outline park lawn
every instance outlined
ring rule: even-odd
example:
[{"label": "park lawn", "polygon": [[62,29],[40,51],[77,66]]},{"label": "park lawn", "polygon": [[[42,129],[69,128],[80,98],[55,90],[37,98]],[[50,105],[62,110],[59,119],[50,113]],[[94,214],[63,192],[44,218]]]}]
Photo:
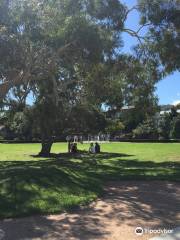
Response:
[{"label": "park lawn", "polygon": [[0,218],[31,215],[36,214],[55,213],[66,210],[69,210],[92,201],[102,194],[103,185],[110,180],[163,180],[180,181],[180,143],[110,143],[102,144],[102,154],[92,155],[87,153],[88,144],[79,144],[78,147],[81,151],[78,155],[70,155],[66,153],[67,147],[67,143],[57,143],[53,145],[52,151],[54,154],[48,158],[41,158],[34,156],[40,151],[40,144],[0,144]]}]

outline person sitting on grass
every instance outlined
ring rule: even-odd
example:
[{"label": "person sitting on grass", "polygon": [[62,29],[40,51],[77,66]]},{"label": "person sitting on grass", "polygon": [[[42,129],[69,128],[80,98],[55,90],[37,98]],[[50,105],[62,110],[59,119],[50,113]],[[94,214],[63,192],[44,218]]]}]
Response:
[{"label": "person sitting on grass", "polygon": [[90,143],[89,152],[90,153],[95,153],[95,148],[93,143]]},{"label": "person sitting on grass", "polygon": [[96,142],[95,145],[95,153],[100,153],[100,146],[98,142]]},{"label": "person sitting on grass", "polygon": [[77,148],[77,143],[73,143],[71,146],[71,153],[77,153],[78,149]]}]

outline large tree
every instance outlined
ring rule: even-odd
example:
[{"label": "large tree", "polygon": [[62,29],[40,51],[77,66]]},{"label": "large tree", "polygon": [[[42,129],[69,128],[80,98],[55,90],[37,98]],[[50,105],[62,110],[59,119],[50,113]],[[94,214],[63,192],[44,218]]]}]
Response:
[{"label": "large tree", "polygon": [[[132,9],[128,9],[118,0],[76,0],[50,0],[46,1],[40,0],[29,1],[25,0],[0,0],[0,12],[1,16],[0,23],[0,98],[4,99],[11,87],[22,85],[32,91],[35,97],[35,117],[42,139],[42,146],[41,155],[48,155],[52,146],[54,133],[58,126],[63,127],[62,119],[66,119],[78,106],[94,105],[97,110],[106,104],[111,108],[120,107],[124,104],[132,104],[143,114],[148,114],[152,112],[151,104],[154,100],[154,84],[161,78],[159,66],[164,66],[164,72],[169,72],[178,69],[179,38],[178,1],[156,1],[139,1],[139,4]],[[121,34],[124,30],[139,40],[136,57],[124,56],[120,50],[122,45]],[[141,25],[138,31],[125,28],[124,24],[130,11],[136,8],[141,14]],[[169,37],[174,46],[173,55],[170,61],[167,56],[170,52]],[[147,35],[143,37],[139,36],[140,31],[144,26],[148,27]],[[17,97],[23,89],[19,88],[20,92],[14,91]],[[157,12],[153,10],[158,4]],[[162,50],[158,47],[161,42]]]},{"label": "large tree", "polygon": [[50,151],[53,140],[52,139],[54,126],[63,106],[62,101],[67,101],[72,107],[85,99],[85,85],[87,77],[93,70],[95,65],[102,63],[103,64],[115,54],[115,49],[119,47],[121,41],[119,33],[123,27],[123,22],[125,11],[125,7],[117,0],[113,1],[81,1],[64,0],[58,1],[44,1],[36,0],[31,2],[27,1],[12,1],[5,2],[1,0],[1,11],[4,12],[4,19],[1,23],[1,48],[0,54],[4,59],[1,58],[1,98],[3,98],[11,87],[17,84],[29,84],[36,97],[36,104],[39,111],[37,125],[39,122],[42,139],[42,146],[41,155],[47,155]]}]

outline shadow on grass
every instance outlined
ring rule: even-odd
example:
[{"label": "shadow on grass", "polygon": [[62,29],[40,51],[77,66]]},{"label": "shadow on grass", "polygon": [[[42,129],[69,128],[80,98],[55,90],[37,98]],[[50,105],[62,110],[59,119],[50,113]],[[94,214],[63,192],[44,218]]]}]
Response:
[{"label": "shadow on grass", "polygon": [[35,157],[30,161],[0,161],[0,217],[2,218],[6,217],[23,216],[44,213],[55,213],[60,211],[73,209],[82,204],[90,202],[98,196],[103,194],[103,187],[104,182],[112,180],[163,180],[180,181],[180,162],[165,162],[157,163],[153,161],[140,161],[137,159],[131,159],[135,156],[115,153],[103,153],[94,155],[81,152],[75,155],[69,154],[54,154],[46,159],[36,159]]}]

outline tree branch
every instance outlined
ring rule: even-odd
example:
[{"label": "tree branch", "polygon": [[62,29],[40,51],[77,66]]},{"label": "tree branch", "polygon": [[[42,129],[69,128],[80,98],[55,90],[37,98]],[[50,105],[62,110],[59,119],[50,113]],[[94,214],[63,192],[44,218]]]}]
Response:
[{"label": "tree branch", "polygon": [[131,29],[125,28],[122,30],[127,33],[133,37],[136,37],[142,46],[142,40],[145,40],[145,37],[141,36],[138,35],[138,32],[135,31]]},{"label": "tree branch", "polygon": [[[23,83],[27,83],[30,75],[31,73],[31,64],[33,64],[33,62],[29,64],[26,70],[24,72],[23,70],[19,72],[19,73],[14,76],[11,76],[15,74],[10,73],[8,77],[7,76],[5,82],[1,83],[0,84],[0,99],[3,99],[6,95],[9,90],[13,87],[17,85],[19,85]],[[73,41],[73,42],[65,44],[65,45],[57,50],[55,54],[56,56],[56,57],[60,55],[69,47],[75,44],[75,41]],[[48,63],[49,66],[53,65],[54,57],[55,56],[51,57],[49,62]]]},{"label": "tree branch", "polygon": [[152,25],[152,23],[147,23],[145,24],[144,24],[141,26],[139,28],[136,32],[138,34],[144,27]]},{"label": "tree branch", "polygon": [[10,79],[8,79],[4,82],[0,84],[0,99],[4,98],[9,90],[11,88],[16,85],[21,83],[23,74],[23,71],[22,71],[14,77],[13,80],[9,78]]},{"label": "tree branch", "polygon": [[128,14],[134,10],[138,10],[138,5],[133,6],[132,8],[128,9],[126,13],[125,12],[125,16],[123,20],[123,24],[125,22],[128,16]]}]

